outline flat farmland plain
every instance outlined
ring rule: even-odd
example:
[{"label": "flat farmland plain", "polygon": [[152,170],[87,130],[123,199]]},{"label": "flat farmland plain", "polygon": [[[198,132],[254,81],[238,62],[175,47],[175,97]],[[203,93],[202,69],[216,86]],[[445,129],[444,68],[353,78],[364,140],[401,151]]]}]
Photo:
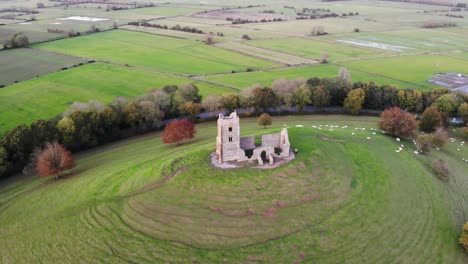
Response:
[{"label": "flat farmland plain", "polygon": [[[429,52],[459,50],[463,50],[468,48],[468,35],[461,34],[456,31],[443,29],[411,29],[409,30],[403,30],[383,32],[379,32],[352,34],[336,35],[324,37],[327,39],[336,41],[340,43],[340,41],[352,41],[357,43],[361,42],[372,45],[374,43],[391,45],[401,47],[401,52],[409,53],[422,52]],[[382,51],[386,51],[383,47]]]},{"label": "flat farmland plain", "polygon": [[[288,79],[317,77],[322,78],[326,77],[331,78],[337,76],[340,67],[332,64],[326,65],[319,65],[298,67],[282,69],[242,73],[205,76],[205,79],[211,82],[235,87],[240,89],[249,87],[254,84],[260,84],[268,87],[274,81],[280,78],[286,78]],[[413,88],[413,84],[394,79],[388,78],[374,74],[372,74],[358,70],[350,69],[351,76],[351,80],[355,82],[359,81],[368,82],[372,81],[377,84],[382,85],[386,84],[395,86],[399,88]],[[427,83],[427,89],[435,86]]]},{"label": "flat farmland plain", "polygon": [[400,80],[417,84],[418,86],[413,88],[428,86],[428,81],[435,73],[446,72],[458,72],[468,74],[467,61],[451,57],[439,55],[419,55],[417,56],[405,56],[386,58],[371,59],[363,61],[349,61],[339,63],[351,69],[355,69],[379,75],[383,77],[395,78]]},{"label": "flat farmland plain", "polygon": [[276,65],[272,62],[253,58],[210,46],[203,43],[192,41],[143,33],[120,30],[114,30],[81,37],[68,39],[41,44],[34,46],[36,48],[82,57],[125,64],[140,66],[163,71],[189,75],[194,74],[229,72],[233,70],[245,70],[248,68],[257,68],[270,67]]},{"label": "flat farmland plain", "polygon": [[7,85],[26,80],[42,75],[57,71],[64,67],[70,67],[77,64],[87,62],[79,58],[33,49],[15,49],[13,50],[0,51],[0,85]]},{"label": "flat farmland plain", "polygon": [[107,104],[119,96],[131,98],[141,95],[153,89],[158,89],[171,84],[180,85],[188,83],[195,83],[199,88],[202,95],[213,94],[220,94],[234,91],[229,89],[206,84],[186,78],[123,67],[105,64],[95,63],[47,75],[0,89],[0,134],[20,124],[28,124],[35,120],[51,118],[67,109],[71,103],[78,101],[82,102],[95,99]]},{"label": "flat farmland plain", "polygon": [[343,45],[325,42],[318,40],[319,38],[312,39],[296,38],[283,38],[279,39],[255,40],[243,42],[246,44],[267,49],[284,52],[319,60],[322,54],[325,53],[329,55],[329,60],[331,61],[364,57],[372,57],[389,55],[392,53],[386,52],[380,52],[375,50],[351,47]]}]

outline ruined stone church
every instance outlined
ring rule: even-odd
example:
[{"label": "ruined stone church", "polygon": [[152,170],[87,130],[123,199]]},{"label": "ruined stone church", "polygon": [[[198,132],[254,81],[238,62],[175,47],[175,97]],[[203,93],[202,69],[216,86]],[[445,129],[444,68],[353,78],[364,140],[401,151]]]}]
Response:
[{"label": "ruined stone church", "polygon": [[290,145],[287,128],[283,128],[281,132],[276,134],[268,134],[262,135],[260,147],[255,145],[255,136],[240,137],[240,130],[239,117],[235,111],[228,116],[220,114],[217,123],[216,153],[218,156],[219,163],[230,161],[242,162],[243,161],[252,161],[257,160],[260,165],[263,165],[263,160],[262,156],[272,164],[274,163],[274,158],[279,158],[288,157],[290,154]]}]

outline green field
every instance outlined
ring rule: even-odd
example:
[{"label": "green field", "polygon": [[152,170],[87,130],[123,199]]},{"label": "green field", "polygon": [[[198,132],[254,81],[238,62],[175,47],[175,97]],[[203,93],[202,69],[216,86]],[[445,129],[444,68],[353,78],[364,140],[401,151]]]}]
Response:
[{"label": "green field", "polygon": [[416,84],[415,89],[420,89],[420,86],[427,86],[429,85],[427,81],[436,73],[445,72],[458,72],[468,74],[467,61],[446,56],[428,55],[422,55],[420,56],[406,56],[374,59],[363,61],[355,61],[341,62],[341,64],[351,69],[355,68],[364,71],[380,75],[384,77],[394,78]]},{"label": "green field", "polygon": [[215,86],[176,76],[136,70],[131,68],[95,63],[51,74],[0,89],[0,110],[1,114],[0,125],[0,134],[20,124],[28,124],[35,120],[51,118],[67,109],[70,104],[76,101],[84,102],[94,98],[108,104],[118,96],[133,97],[141,95],[153,89],[161,88],[166,85],[174,84],[179,85],[189,83],[195,83],[200,89],[202,95],[213,94],[219,94],[234,91],[229,89]]},{"label": "green field", "polygon": [[327,53],[329,56],[329,60],[332,61],[354,58],[361,58],[383,56],[391,53],[380,52],[373,50],[352,47],[320,41],[310,39],[298,38],[284,38],[280,39],[274,39],[251,41],[245,42],[245,44],[251,45],[264,48],[288,53],[296,55],[303,56],[319,60],[322,53]]},{"label": "green field", "polygon": [[[5,263],[58,262],[160,263],[219,263],[247,263],[251,262],[282,263],[307,262],[313,263],[467,263],[468,258],[457,244],[456,238],[468,211],[468,187],[467,164],[460,159],[468,155],[468,146],[457,152],[459,142],[451,143],[441,151],[432,151],[428,156],[415,156],[411,142],[398,142],[382,134],[372,135],[370,130],[355,132],[354,127],[375,127],[377,118],[340,116],[297,116],[274,118],[274,125],[268,129],[259,129],[254,119],[242,119],[241,130],[243,135],[277,132],[285,124],[292,126],[289,130],[292,147],[299,150],[294,162],[272,170],[256,170],[252,169],[224,170],[212,168],[207,155],[214,150],[216,129],[214,122],[197,125],[197,139],[178,147],[162,145],[159,133],[150,134],[92,150],[77,156],[77,166],[71,174],[60,180],[44,179],[25,180],[4,186],[0,194],[1,223],[0,252]],[[434,157],[448,160],[451,173],[449,182],[442,182],[434,176],[429,166]],[[310,126],[319,125],[347,125],[351,127],[317,130]],[[395,153],[400,144],[405,144],[405,152]],[[295,128],[299,123],[305,128]]]},{"label": "green field", "polygon": [[[245,88],[258,83],[267,86],[271,85],[273,81],[282,78],[292,79],[299,78],[306,78],[317,77],[321,78],[326,77],[331,78],[337,76],[339,71],[339,66],[330,64],[326,65],[320,65],[291,68],[276,70],[243,73],[222,75],[205,76],[205,80],[238,88]],[[402,88],[416,88],[412,84],[389,78],[356,70],[350,69],[351,79],[354,82],[360,81],[367,82],[373,81],[374,83],[382,85],[387,84]],[[429,83],[424,86],[428,89],[435,86]]]},{"label": "green field", "polygon": [[229,72],[233,70],[245,70],[250,67],[255,68],[259,68],[273,66],[273,63],[265,60],[256,59],[210,46],[202,43],[186,40],[128,31],[122,30],[115,30],[97,34],[51,42],[34,46],[36,48],[78,56],[113,62],[140,66],[168,72],[173,72],[183,74],[195,74]]},{"label": "green field", "polygon": [[468,46],[468,38],[461,36],[460,32],[444,29],[412,29],[408,30],[404,30],[375,33],[377,32],[367,33],[351,34],[337,35],[326,37],[328,39],[332,39],[338,41],[364,41],[380,43],[400,46],[404,48],[403,52],[411,53],[425,51],[439,51],[462,50],[466,49]]},{"label": "green field", "polygon": [[53,53],[45,52],[40,50],[28,49],[16,49],[14,50],[8,50],[0,52],[0,85],[9,85],[16,81],[24,81],[33,78],[38,75],[42,75],[57,71],[64,67],[70,67],[79,63],[85,62],[84,60],[69,56]]}]

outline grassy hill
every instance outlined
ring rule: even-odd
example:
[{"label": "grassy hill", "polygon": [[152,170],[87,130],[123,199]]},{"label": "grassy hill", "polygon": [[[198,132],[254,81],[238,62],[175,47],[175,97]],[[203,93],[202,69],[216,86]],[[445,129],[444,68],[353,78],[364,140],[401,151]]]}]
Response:
[{"label": "grassy hill", "polygon": [[[32,179],[4,185],[0,193],[0,253],[5,262],[65,262],[70,261],[122,263],[189,262],[210,263],[223,261],[229,263],[263,262],[360,263],[466,263],[468,258],[457,244],[458,231],[468,215],[468,164],[461,159],[468,157],[468,147],[460,147],[459,139],[439,151],[434,150],[427,156],[414,155],[412,142],[400,142],[370,129],[376,126],[377,118],[340,116],[297,116],[274,118],[274,125],[267,129],[259,129],[254,119],[241,119],[242,136],[279,131],[284,125],[288,125],[292,147],[298,149],[297,159],[287,165],[271,170],[222,170],[211,167],[208,156],[214,149],[216,126],[214,122],[197,125],[196,139],[177,147],[162,145],[159,133],[150,134],[81,153],[77,157],[77,166],[71,174],[60,180]],[[447,160],[451,173],[449,182],[438,181],[429,168],[432,160],[439,157]],[[395,153],[401,143],[406,146],[403,152]],[[316,129],[311,126],[322,125],[323,129]]]}]

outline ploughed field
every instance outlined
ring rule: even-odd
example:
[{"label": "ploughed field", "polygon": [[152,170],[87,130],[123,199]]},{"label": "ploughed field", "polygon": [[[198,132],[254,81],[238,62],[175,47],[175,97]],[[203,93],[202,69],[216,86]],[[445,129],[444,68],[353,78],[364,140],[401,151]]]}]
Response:
[{"label": "ploughed field", "polygon": [[[196,138],[179,146],[168,146],[161,143],[160,133],[149,134],[78,154],[76,168],[62,179],[28,179],[12,184],[4,184],[0,193],[0,252],[5,262],[71,261],[120,263],[191,262],[206,263],[224,261],[230,263],[264,262],[363,263],[466,263],[468,259],[457,245],[457,234],[468,213],[468,164],[461,159],[468,157],[468,148],[457,139],[439,151],[433,150],[426,156],[415,155],[412,141],[398,142],[374,129],[378,119],[370,117],[330,116],[275,117],[273,127],[260,129],[253,118],[241,118],[241,135],[258,135],[277,131],[288,125],[292,148],[298,148],[297,159],[281,167],[270,170],[239,169],[223,170],[212,167],[208,157],[215,147],[216,122],[198,124]],[[434,158],[444,158],[450,166],[450,180],[442,183],[431,171],[430,164]],[[404,144],[404,151],[397,153],[400,144]]]}]

